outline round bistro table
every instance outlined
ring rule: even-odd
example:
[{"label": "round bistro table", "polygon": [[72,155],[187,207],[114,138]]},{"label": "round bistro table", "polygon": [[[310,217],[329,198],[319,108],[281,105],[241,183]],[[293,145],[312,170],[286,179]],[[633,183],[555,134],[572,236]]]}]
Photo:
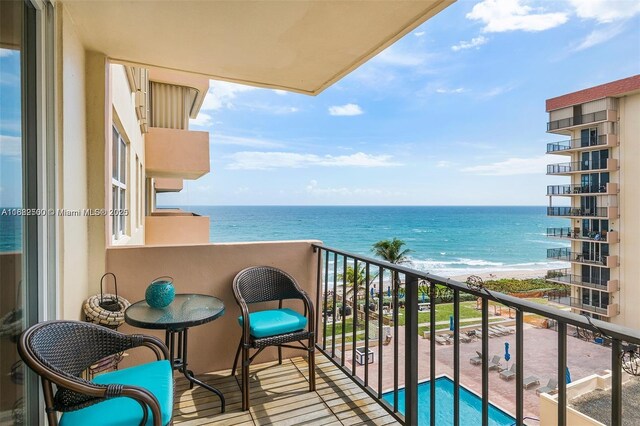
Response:
[{"label": "round bistro table", "polygon": [[197,379],[192,371],[188,369],[188,328],[211,322],[224,314],[225,308],[224,304],[220,299],[213,296],[198,294],[176,294],[174,301],[165,308],[152,308],[143,300],[130,305],[125,312],[125,322],[133,326],[146,329],[165,329],[165,343],[169,349],[171,366],[182,373],[190,381],[190,389],[196,384],[216,394],[221,399],[221,412],[225,413],[225,400],[223,394],[217,389]]}]

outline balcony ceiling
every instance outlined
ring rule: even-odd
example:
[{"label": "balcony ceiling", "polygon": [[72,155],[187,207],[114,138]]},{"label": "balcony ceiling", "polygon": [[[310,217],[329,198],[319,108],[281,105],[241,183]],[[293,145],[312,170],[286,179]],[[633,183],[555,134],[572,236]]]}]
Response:
[{"label": "balcony ceiling", "polygon": [[316,95],[456,0],[421,0],[399,1],[388,0],[282,1],[204,1],[182,0],[167,1],[121,0],[65,0],[64,4],[86,48],[104,53],[112,59],[144,66],[154,66],[202,74],[210,78]]}]

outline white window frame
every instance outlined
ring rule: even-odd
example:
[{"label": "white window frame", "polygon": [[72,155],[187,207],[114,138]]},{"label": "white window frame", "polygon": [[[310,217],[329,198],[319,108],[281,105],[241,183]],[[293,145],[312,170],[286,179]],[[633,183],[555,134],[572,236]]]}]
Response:
[{"label": "white window frame", "polygon": [[126,222],[126,217],[122,212],[127,209],[127,172],[129,149],[129,145],[126,140],[122,137],[122,133],[114,125],[112,129],[113,133],[112,144],[118,143],[116,147],[112,146],[112,159],[111,186],[112,192],[111,206],[113,215],[112,218],[112,240],[115,242],[120,240],[127,235]]}]

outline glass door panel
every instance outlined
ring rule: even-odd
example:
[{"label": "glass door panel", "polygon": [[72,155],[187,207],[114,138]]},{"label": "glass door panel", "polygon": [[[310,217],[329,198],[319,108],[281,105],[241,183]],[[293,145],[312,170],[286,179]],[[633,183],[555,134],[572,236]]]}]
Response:
[{"label": "glass door panel", "polygon": [[19,335],[24,328],[25,312],[23,282],[24,259],[23,252],[24,219],[21,209],[25,207],[23,193],[23,121],[22,110],[23,16],[23,3],[18,1],[0,1],[0,14],[3,26],[0,32],[0,74],[2,78],[0,85],[0,188],[0,291],[0,424],[25,424],[25,408],[24,366],[18,355],[16,346]]}]

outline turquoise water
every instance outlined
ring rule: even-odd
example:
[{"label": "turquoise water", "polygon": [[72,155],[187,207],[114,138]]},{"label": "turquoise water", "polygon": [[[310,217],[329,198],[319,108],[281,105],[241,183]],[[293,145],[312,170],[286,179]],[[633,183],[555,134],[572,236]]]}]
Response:
[{"label": "turquoise water", "polygon": [[411,251],[411,266],[417,269],[446,276],[493,271],[530,270],[565,267],[566,263],[546,259],[546,248],[568,246],[563,242],[546,238],[546,228],[567,226],[566,219],[546,217],[546,207],[538,206],[531,207],[425,206],[418,207],[322,206],[191,206],[182,208],[211,217],[210,241],[214,242],[311,239],[322,240],[325,245],[365,255],[371,255],[371,245],[379,240],[396,237],[404,240]]},{"label": "turquoise water", "polygon": [[[453,425],[453,402],[454,382],[446,377],[440,377],[435,380],[436,386],[436,425],[441,426]],[[460,425],[482,425],[482,399],[461,385],[460,390]],[[418,425],[430,425],[430,381],[418,384]],[[515,424],[515,419],[495,406],[489,404],[489,426],[509,426]],[[398,392],[398,408],[401,414],[405,413],[404,397],[406,392],[401,388]],[[394,392],[383,393],[383,399],[392,405]]]}]

